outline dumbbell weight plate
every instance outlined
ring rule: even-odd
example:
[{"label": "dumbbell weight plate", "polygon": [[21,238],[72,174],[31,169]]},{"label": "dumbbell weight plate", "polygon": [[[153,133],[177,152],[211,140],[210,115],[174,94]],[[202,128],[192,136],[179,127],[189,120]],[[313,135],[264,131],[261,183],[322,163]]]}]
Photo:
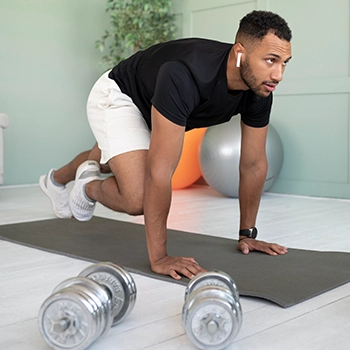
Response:
[{"label": "dumbbell weight plate", "polygon": [[39,325],[39,329],[43,337],[49,346],[57,350],[67,349],[72,350],[79,350],[86,349],[92,342],[96,340],[97,327],[96,318],[96,311],[98,307],[90,297],[76,288],[70,287],[61,290],[53,294],[45,300],[40,309],[38,317]]},{"label": "dumbbell weight plate", "polygon": [[100,331],[97,337],[101,336],[103,334],[109,330],[112,325],[113,320],[112,313],[112,302],[110,296],[105,287],[100,285],[91,279],[83,277],[76,277],[70,278],[62,282],[54,289],[53,293],[55,293],[62,289],[71,287],[75,289],[79,290],[89,296],[94,302],[98,306],[98,310],[96,312],[96,321]]},{"label": "dumbbell weight plate", "polygon": [[216,270],[211,271],[203,272],[197,275],[189,282],[185,291],[185,301],[189,295],[195,290],[203,286],[222,286],[229,289],[233,295],[236,300],[239,300],[239,295],[238,290],[234,281],[229,275],[224,272]]},{"label": "dumbbell weight plate", "polygon": [[127,271],[120,267],[111,263],[97,263],[89,266],[82,271],[79,276],[88,278],[93,280],[99,284],[104,285],[111,294],[112,304],[112,316],[113,320],[112,325],[114,326],[127,316],[133,308],[136,300],[136,296],[137,292],[135,283],[131,275]]},{"label": "dumbbell weight plate", "polygon": [[238,289],[235,282],[231,277],[231,276],[222,271],[216,270],[211,270],[213,271],[208,271],[201,273],[197,275],[192,279],[191,279],[186,288],[185,293],[185,301],[192,292],[204,286],[220,286],[226,288],[231,292],[235,302],[235,309],[237,312],[238,322],[241,323],[242,321],[242,310],[241,305],[239,299],[239,294]]},{"label": "dumbbell weight plate", "polygon": [[236,309],[236,304],[232,295],[226,289],[221,286],[203,286],[190,294],[184,305],[183,312],[183,325],[188,336],[194,345],[201,349],[207,349],[216,350],[225,348],[231,343],[241,327],[242,318],[240,313],[241,311]]}]

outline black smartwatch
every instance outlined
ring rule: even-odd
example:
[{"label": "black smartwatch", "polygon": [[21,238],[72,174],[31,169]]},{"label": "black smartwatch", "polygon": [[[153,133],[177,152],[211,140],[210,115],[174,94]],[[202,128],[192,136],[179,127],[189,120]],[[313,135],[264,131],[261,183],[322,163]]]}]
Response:
[{"label": "black smartwatch", "polygon": [[[258,231],[256,227],[252,227],[254,228],[239,230],[239,236],[243,236],[248,238],[252,238],[255,239],[257,237]],[[243,237],[242,239],[244,239]]]}]

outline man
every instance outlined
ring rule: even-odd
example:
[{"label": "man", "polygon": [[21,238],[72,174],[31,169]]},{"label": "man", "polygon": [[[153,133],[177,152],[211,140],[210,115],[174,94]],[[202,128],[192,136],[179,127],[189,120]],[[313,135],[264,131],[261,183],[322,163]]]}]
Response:
[{"label": "man", "polygon": [[[286,65],[291,58],[291,32],[286,22],[276,14],[263,11],[253,11],[241,20],[234,45],[203,39],[182,39],[156,45],[135,54],[103,75],[92,88],[87,104],[88,118],[97,143],[93,149],[79,155],[69,164],[40,178],[41,188],[52,201],[55,213],[60,217],[73,217],[82,221],[89,220],[93,215],[95,203],[99,202],[113,210],[134,215],[144,214],[148,252],[152,271],[179,279],[183,275],[190,278],[204,270],[193,258],[168,256],[166,246],[167,219],[170,207],[172,190],[171,179],[180,158],[185,131],[200,127],[206,127],[226,122],[234,115],[241,114],[241,147],[239,196],[240,206],[240,225],[238,249],[247,254],[254,249],[271,255],[286,254],[288,249],[279,245],[256,240],[257,230],[255,226],[263,185],[266,178],[267,166],[265,146],[272,101],[272,93],[280,82]],[[75,179],[75,183],[69,197],[64,185]],[[101,172],[111,171],[114,175],[103,180],[99,177]]]}]

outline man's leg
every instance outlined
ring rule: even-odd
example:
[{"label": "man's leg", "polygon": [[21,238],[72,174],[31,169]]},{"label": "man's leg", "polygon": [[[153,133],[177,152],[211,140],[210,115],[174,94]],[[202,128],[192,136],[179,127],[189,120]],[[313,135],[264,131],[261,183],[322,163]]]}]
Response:
[{"label": "man's leg", "polygon": [[81,153],[72,160],[72,161],[58,169],[54,171],[53,176],[54,180],[58,183],[64,185],[68,184],[69,182],[74,180],[75,178],[76,171],[79,165],[86,161],[91,151],[92,150],[88,150]]},{"label": "man's leg", "polygon": [[[81,153],[77,156],[70,162],[62,167],[54,171],[53,176],[54,180],[58,183],[64,185],[75,179],[76,172],[78,168],[81,164],[87,160],[94,160],[100,163],[101,153],[96,143],[91,150],[85,151]],[[111,171],[107,165],[100,165],[102,173],[108,173]]]},{"label": "man's leg", "polygon": [[95,181],[86,185],[86,193],[88,197],[97,201],[109,208],[115,211],[122,212],[132,215],[139,215],[143,214],[143,206],[144,186],[146,166],[147,156],[148,150],[138,150],[125,153],[112,158],[109,162],[109,165],[114,175],[103,181]]},{"label": "man's leg", "polygon": [[96,201],[115,211],[122,212],[132,215],[141,215],[143,211],[144,182],[147,156],[147,150],[137,150],[124,153],[114,157],[109,160],[108,164],[114,175],[104,180],[99,179],[99,167],[97,163],[92,161],[87,161],[81,165],[77,171],[77,175],[74,187],[70,195],[70,207],[73,213],[74,217],[81,221],[88,221],[93,215]]},{"label": "man's leg", "polygon": [[[51,169],[46,175],[42,175],[39,180],[40,187],[50,200],[52,204],[53,210],[56,216],[60,218],[72,218],[72,213],[69,207],[69,195],[65,185],[74,180],[79,165],[89,159],[99,161],[101,153],[96,144],[91,150],[80,153],[71,162],[58,169]],[[101,172],[105,173],[110,172],[108,165],[101,165]]]},{"label": "man's leg", "polygon": [[110,79],[107,72],[96,82],[90,93],[87,104],[87,113],[90,126],[101,151],[101,162],[107,163],[114,175],[104,180],[100,176],[100,171],[104,169],[95,161],[91,160],[86,161],[77,168],[74,186],[69,197],[69,205],[75,218],[81,221],[87,221],[92,217],[97,201],[113,210],[134,215],[141,214],[143,210],[143,192],[147,155],[150,139],[150,130],[138,107],[134,104],[131,98],[122,92],[114,80]]}]

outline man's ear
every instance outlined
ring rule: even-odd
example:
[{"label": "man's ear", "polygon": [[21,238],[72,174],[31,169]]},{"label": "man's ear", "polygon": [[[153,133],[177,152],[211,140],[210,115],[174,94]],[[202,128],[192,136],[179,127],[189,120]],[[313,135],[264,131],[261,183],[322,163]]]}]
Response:
[{"label": "man's ear", "polygon": [[236,59],[236,67],[240,67],[242,57],[244,52],[244,48],[242,44],[238,43],[237,42],[234,46],[234,52]]}]

